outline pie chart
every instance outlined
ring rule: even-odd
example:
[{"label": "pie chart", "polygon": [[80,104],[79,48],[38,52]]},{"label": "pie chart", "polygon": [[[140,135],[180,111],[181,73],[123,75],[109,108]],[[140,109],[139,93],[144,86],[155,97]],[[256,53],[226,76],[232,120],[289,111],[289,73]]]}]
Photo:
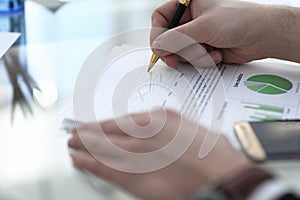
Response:
[{"label": "pie chart", "polygon": [[274,75],[264,74],[260,74],[262,75],[256,75],[249,78],[244,83],[247,88],[255,92],[262,94],[275,95],[288,93],[287,92],[292,89],[293,85],[290,81],[282,77]]}]

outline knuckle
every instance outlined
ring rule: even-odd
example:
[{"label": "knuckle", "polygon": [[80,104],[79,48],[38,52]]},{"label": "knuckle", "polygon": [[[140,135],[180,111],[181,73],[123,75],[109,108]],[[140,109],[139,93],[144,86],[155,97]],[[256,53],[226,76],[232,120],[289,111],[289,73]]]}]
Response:
[{"label": "knuckle", "polygon": [[155,25],[157,21],[157,20],[159,17],[159,13],[158,9],[155,9],[151,15],[151,20],[153,25]]},{"label": "knuckle", "polygon": [[152,12],[151,16],[151,20],[152,22],[156,19],[157,11],[158,10],[154,10],[154,12]]}]

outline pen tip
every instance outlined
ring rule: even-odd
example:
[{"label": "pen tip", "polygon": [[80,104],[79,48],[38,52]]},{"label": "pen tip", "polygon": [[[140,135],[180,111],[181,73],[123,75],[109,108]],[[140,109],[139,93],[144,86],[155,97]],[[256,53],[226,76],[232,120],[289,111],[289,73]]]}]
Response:
[{"label": "pen tip", "polygon": [[151,72],[150,71],[158,60],[159,58],[157,55],[153,54],[151,58],[149,66],[147,72]]},{"label": "pen tip", "polygon": [[150,62],[148,66],[148,68],[147,72],[149,73],[153,67],[155,63]]}]

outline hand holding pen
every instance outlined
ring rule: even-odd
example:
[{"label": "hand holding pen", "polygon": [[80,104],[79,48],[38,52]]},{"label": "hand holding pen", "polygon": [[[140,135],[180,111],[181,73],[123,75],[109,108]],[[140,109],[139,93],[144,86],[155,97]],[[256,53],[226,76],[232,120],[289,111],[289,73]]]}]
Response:
[{"label": "hand holding pen", "polygon": [[[160,57],[171,67],[175,67],[179,61],[189,62],[194,65],[199,66],[211,66],[216,63],[220,63],[222,59],[221,53],[212,47],[207,48],[207,46],[197,41],[194,36],[198,33],[196,27],[192,27],[191,33],[183,28],[188,26],[197,19],[191,16],[198,16],[194,14],[199,12],[199,4],[204,2],[204,0],[187,1],[181,0],[179,2],[175,1],[170,1],[155,10],[152,17],[152,21],[151,42],[154,53],[151,58],[148,70],[149,72],[151,70]],[[171,29],[163,33],[159,28],[164,28]],[[209,53],[206,53],[208,49]]]},{"label": "hand holding pen", "polygon": [[[268,30],[273,26],[277,31],[276,24],[269,24],[272,20],[268,18],[270,15],[265,13],[275,13],[271,6],[262,6],[259,4],[247,2],[231,0],[226,1],[220,0],[193,0],[185,12],[180,21],[178,26],[164,32],[155,31],[155,28],[166,28],[172,17],[178,5],[178,1],[169,1],[156,9],[153,14],[152,21],[153,30],[151,33],[151,45],[154,53],[164,61],[171,67],[175,67],[179,63],[187,60],[198,66],[211,66],[212,61],[217,64],[221,62],[228,63],[243,63],[267,57],[274,57],[275,55],[270,52],[275,44],[276,36],[273,31]],[[195,40],[195,44],[191,45],[182,41],[182,34]],[[169,51],[164,51],[164,49],[173,50],[174,54]],[[267,39],[262,43],[263,37]],[[203,53],[203,49],[208,51]],[[289,33],[282,33],[283,35]]]},{"label": "hand holding pen", "polygon": [[[179,23],[191,1],[192,0],[180,0],[176,10],[175,11],[171,19],[168,24],[167,29],[171,29],[176,27]],[[148,69],[148,73],[152,69],[158,60],[159,58],[159,56],[154,53],[151,58]]]}]

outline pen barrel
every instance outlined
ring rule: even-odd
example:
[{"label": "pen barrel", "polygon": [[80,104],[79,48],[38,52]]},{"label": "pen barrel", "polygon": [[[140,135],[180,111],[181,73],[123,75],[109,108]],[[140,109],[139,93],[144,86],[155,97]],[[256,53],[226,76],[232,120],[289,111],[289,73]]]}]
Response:
[{"label": "pen barrel", "polygon": [[[171,19],[167,27],[167,29],[171,29],[177,26],[179,23],[181,19],[184,14],[187,7],[185,4],[181,3],[178,4],[180,5],[178,5],[176,10]],[[148,73],[151,70],[159,58],[157,55],[153,54],[151,59],[150,62],[148,69]]]},{"label": "pen barrel", "polygon": [[188,6],[186,6],[183,4],[179,3],[179,4],[176,10],[169,23],[167,28],[169,29],[176,28],[174,27],[178,26],[179,23],[187,7]]}]

